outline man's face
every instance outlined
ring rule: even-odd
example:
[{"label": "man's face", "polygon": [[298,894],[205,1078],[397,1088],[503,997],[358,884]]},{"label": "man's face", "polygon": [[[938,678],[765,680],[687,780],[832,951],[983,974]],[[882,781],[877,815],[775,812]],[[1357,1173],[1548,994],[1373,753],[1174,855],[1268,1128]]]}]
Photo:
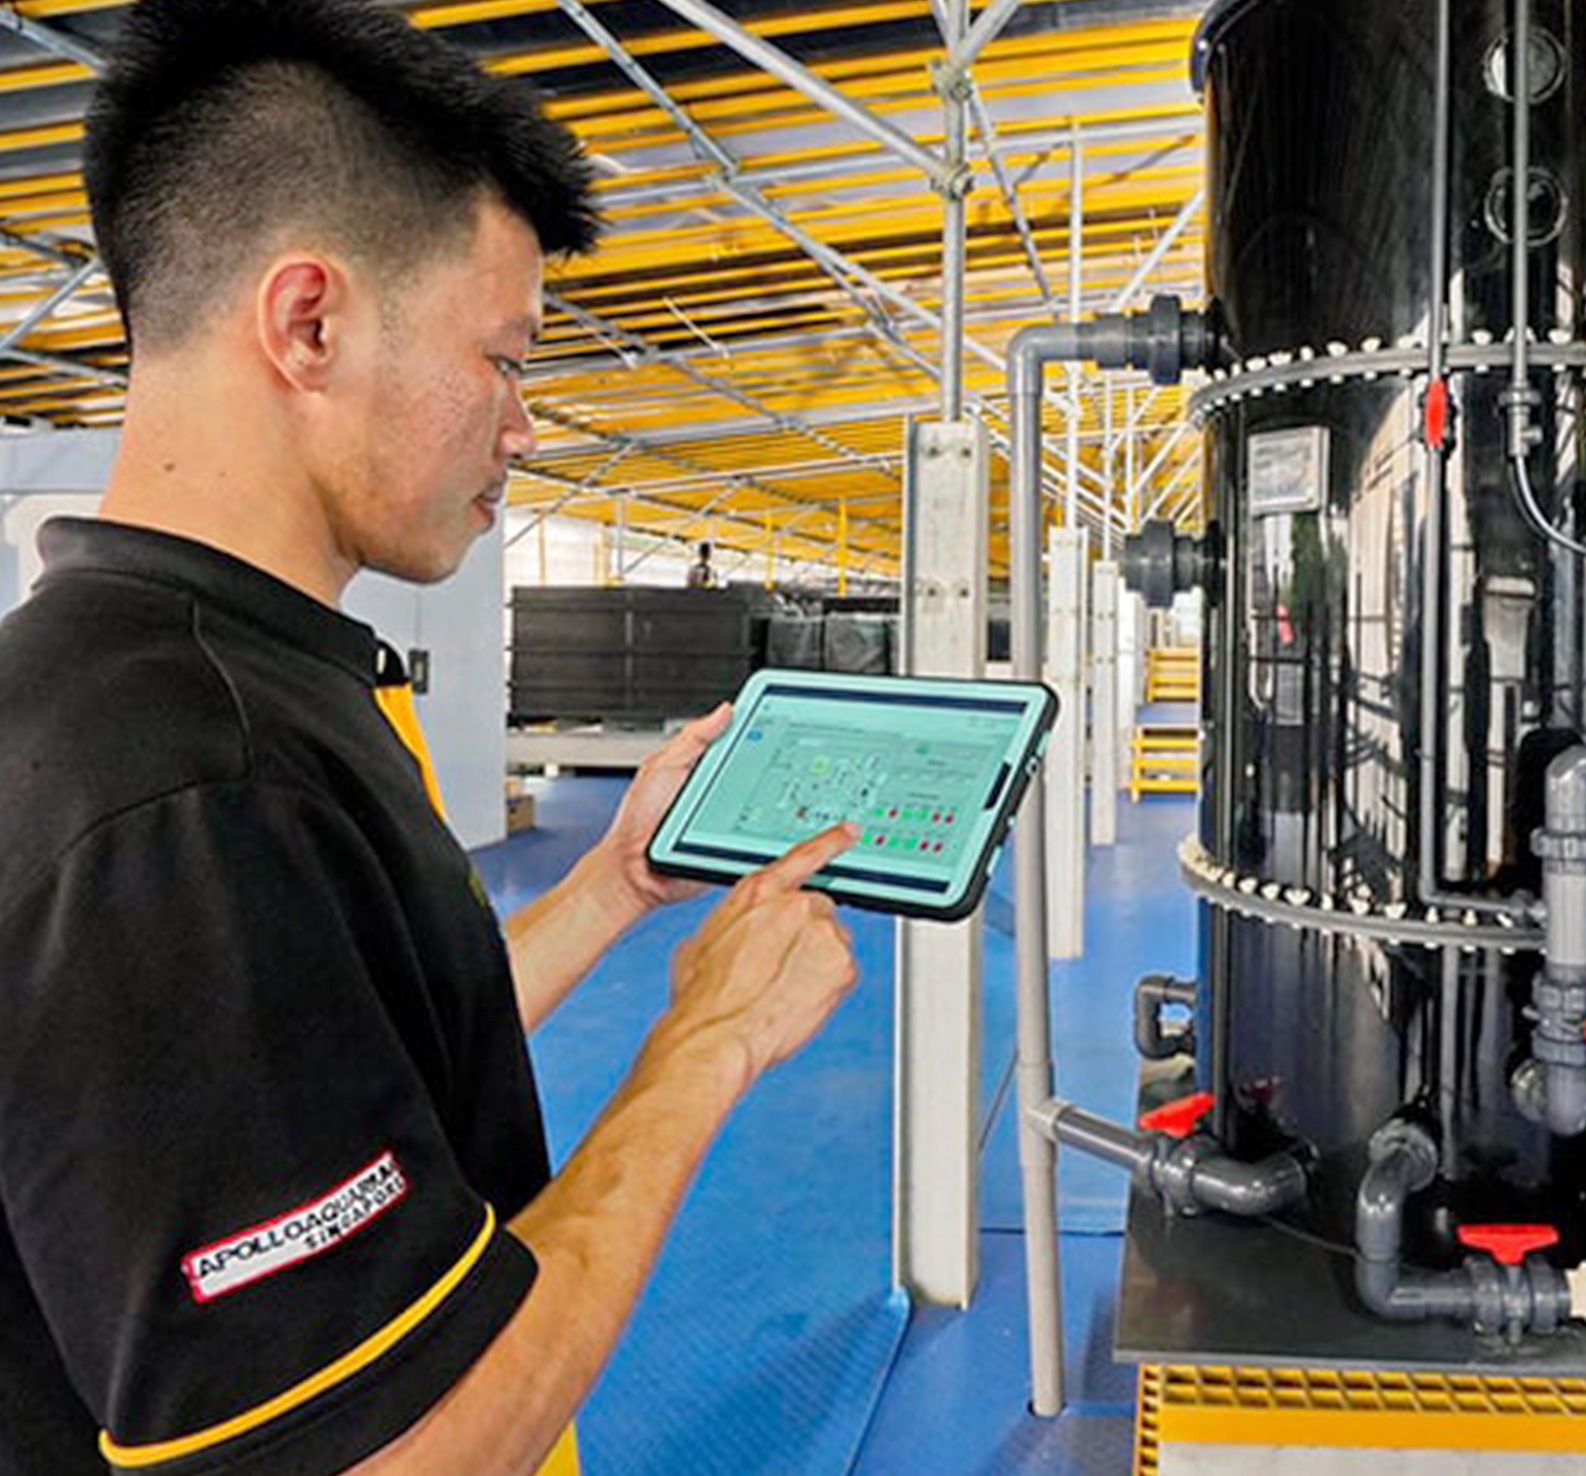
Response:
[{"label": "man's face", "polygon": [[474,236],[387,290],[377,333],[363,337],[374,361],[354,378],[347,434],[320,491],[338,553],[345,562],[423,584],[446,578],[460,565],[475,539],[490,529],[500,512],[509,462],[532,451],[535,439],[519,392],[518,369],[539,330],[543,261],[533,229],[500,204],[489,200],[480,205]]}]

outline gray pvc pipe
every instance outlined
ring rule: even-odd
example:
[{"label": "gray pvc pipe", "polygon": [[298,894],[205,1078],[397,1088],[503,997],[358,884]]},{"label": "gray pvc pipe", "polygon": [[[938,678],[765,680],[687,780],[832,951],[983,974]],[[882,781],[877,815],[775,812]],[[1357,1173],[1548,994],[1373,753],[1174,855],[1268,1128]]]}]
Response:
[{"label": "gray pvc pipe", "polygon": [[1220,1154],[1206,1138],[1175,1140],[1140,1132],[1055,1098],[1036,1108],[1031,1118],[1041,1131],[1068,1146],[1129,1170],[1138,1184],[1159,1194],[1170,1209],[1183,1212],[1209,1208],[1245,1218],[1274,1214],[1303,1198],[1308,1184],[1303,1166],[1289,1154],[1279,1153],[1255,1163],[1245,1162]]},{"label": "gray pvc pipe", "polygon": [[1387,1320],[1414,1321],[1439,1316],[1473,1321],[1476,1310],[1476,1295],[1470,1279],[1463,1270],[1433,1273],[1402,1266],[1403,1220],[1408,1197],[1429,1185],[1436,1171],[1437,1154],[1429,1138],[1418,1129],[1408,1129],[1377,1156],[1361,1181],[1356,1199],[1357,1291],[1369,1309]]},{"label": "gray pvc pipe", "polygon": [[1586,1130],[1586,1069],[1569,1064],[1532,1058],[1523,1062],[1514,1072],[1510,1080],[1511,1093],[1517,1107],[1528,1120],[1545,1125],[1554,1135],[1573,1138]]},{"label": "gray pvc pipe", "polygon": [[1252,1163],[1220,1155],[1191,1162],[1187,1188],[1190,1196],[1197,1205],[1244,1218],[1258,1218],[1276,1213],[1304,1199],[1308,1185],[1306,1173],[1297,1160],[1288,1154],[1280,1153]]},{"label": "gray pvc pipe", "polygon": [[1577,746],[1556,757],[1549,767],[1545,787],[1545,824],[1534,845],[1544,864],[1543,888],[1546,911],[1545,965],[1533,983],[1532,1001],[1535,1018],[1532,1054],[1511,1076],[1511,1091],[1517,1107],[1529,1120],[1544,1124],[1556,1135],[1573,1138],[1586,1130],[1586,1043],[1582,1039],[1586,984],[1586,747]]},{"label": "gray pvc pipe", "polygon": [[[1550,977],[1586,975],[1586,858],[1572,863],[1563,858],[1545,860],[1544,897],[1547,906],[1546,957]],[[1580,843],[1586,851],[1586,747],[1574,747],[1553,760],[1547,772],[1545,795],[1546,834],[1555,841]]]},{"label": "gray pvc pipe", "polygon": [[1403,1224],[1408,1199],[1431,1183],[1438,1165],[1436,1146],[1426,1129],[1410,1121],[1396,1121],[1378,1132],[1371,1144],[1371,1164],[1356,1193],[1356,1288],[1364,1304],[1377,1315],[1394,1321],[1417,1321],[1435,1317],[1453,1318],[1485,1332],[1503,1332],[1515,1343],[1527,1331],[1545,1336],[1556,1331],[1571,1316],[1571,1298],[1567,1278],[1541,1258],[1533,1255],[1517,1266],[1501,1266],[1486,1256],[1470,1255],[1456,1269],[1435,1272],[1403,1265]]},{"label": "gray pvc pipe", "polygon": [[1035,1110],[1035,1119],[1043,1134],[1054,1137],[1065,1145],[1129,1170],[1142,1178],[1147,1177],[1157,1152],[1153,1140],[1124,1126],[1058,1099],[1052,1099]]},{"label": "gray pvc pipe", "polygon": [[[1443,817],[1437,799],[1443,715],[1441,697],[1443,627],[1444,533],[1447,467],[1446,450],[1426,447],[1427,510],[1422,533],[1422,570],[1419,773],[1420,777],[1420,809],[1418,831],[1418,891],[1422,906],[1432,906],[1439,891],[1438,865],[1441,851],[1437,833]],[[1446,359],[1443,340],[1448,290],[1447,245],[1449,230],[1449,97],[1451,86],[1451,0],[1439,0],[1437,19],[1437,64],[1433,177],[1431,293],[1432,316],[1429,350],[1429,394],[1444,374]]]},{"label": "gray pvc pipe", "polygon": [[[1017,1092],[1020,1111],[1019,1146],[1023,1194],[1033,1412],[1042,1417],[1056,1416],[1063,1406],[1062,1325],[1056,1203],[1056,1143],[1038,1133],[1028,1113],[1051,1096],[1053,1082],[1049,1015],[1044,771],[1038,770],[1027,788],[1015,827],[1014,856],[1017,1005]],[[1011,541],[1010,595],[1012,674],[1016,680],[1039,681],[1042,673],[1042,609],[1044,530],[1040,469],[1042,366],[1064,344],[1078,341],[1071,329],[1065,338],[1058,325],[1038,325],[1019,332],[1009,350],[1013,454],[1010,495]],[[1059,714],[1058,721],[1075,721],[1074,714]]]}]

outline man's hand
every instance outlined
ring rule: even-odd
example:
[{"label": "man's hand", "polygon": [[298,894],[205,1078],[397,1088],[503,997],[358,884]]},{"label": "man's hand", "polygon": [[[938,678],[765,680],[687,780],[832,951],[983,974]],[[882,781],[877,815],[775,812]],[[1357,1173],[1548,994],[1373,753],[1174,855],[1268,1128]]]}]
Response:
[{"label": "man's hand", "polygon": [[691,772],[710,745],[725,732],[732,718],[732,705],[724,703],[707,716],[691,722],[641,764],[608,831],[595,848],[607,856],[610,878],[630,895],[638,911],[696,896],[704,889],[701,883],[659,876],[650,868],[645,853],[654,833]]},{"label": "man's hand", "polygon": [[658,825],[700,757],[727,728],[733,712],[728,703],[686,726],[642,764],[607,832],[561,882],[507,919],[506,929],[521,1017],[526,1033],[535,1030],[618,937],[658,904],[682,900],[703,889],[699,883],[662,878],[650,869],[645,853]]},{"label": "man's hand", "polygon": [[857,972],[848,931],[838,920],[830,897],[802,889],[805,883],[858,839],[858,827],[837,826],[795,847],[775,863],[737,884],[696,935],[680,946],[674,955],[673,1001],[666,1027],[743,1052],[744,1088],[768,1068],[800,1049],[815,1033],[855,983]]}]

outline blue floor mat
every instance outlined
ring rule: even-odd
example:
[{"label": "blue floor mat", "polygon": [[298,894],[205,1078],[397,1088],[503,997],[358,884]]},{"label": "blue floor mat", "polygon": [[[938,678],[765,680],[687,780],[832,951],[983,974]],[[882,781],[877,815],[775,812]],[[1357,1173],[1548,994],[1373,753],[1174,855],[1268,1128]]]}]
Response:
[{"label": "blue floor mat", "polygon": [[[866,1429],[906,1325],[907,1303],[890,1295],[891,921],[871,914],[848,914],[863,977],[854,996],[810,1049],[767,1076],[728,1123],[686,1201],[632,1325],[580,1418],[587,1476],[794,1476],[847,1471]],[[605,959],[536,1038],[534,1048],[554,1150],[561,1156],[587,1131],[667,997],[666,961],[676,943],[697,927],[718,894],[652,916]],[[621,785],[560,780],[539,804],[540,832],[479,854],[481,872],[504,907],[533,894],[587,845],[614,807]]]},{"label": "blue floor mat", "polygon": [[1065,1326],[1065,1411],[1059,1419],[1036,1419],[1030,1412],[1023,1236],[985,1232],[981,1238],[981,1283],[970,1314],[928,1308],[916,1312],[852,1476],[1123,1476],[1131,1467],[1135,1370],[1111,1361],[1113,1314],[1122,1245],[1121,1237],[1064,1235],[1062,1243]]},{"label": "blue floor mat", "polygon": [[[1134,1111],[1138,1064],[1132,1043],[1132,1003],[1135,980],[1152,971],[1192,975],[1195,964],[1195,902],[1179,878],[1174,852],[1178,841],[1195,827],[1195,800],[1188,798],[1160,797],[1119,806],[1117,845],[1087,852],[1086,952],[1082,958],[1051,965],[1053,1050],[1058,1094],[1105,1116],[1127,1121]],[[1122,1230],[1128,1178],[1116,1168],[1077,1154],[1062,1154],[1059,1175],[1059,1223],[1063,1230],[1099,1234]],[[1022,1225],[1022,1193],[1017,1158],[1016,1108],[1011,1089],[1001,1097],[982,1158],[981,1218],[987,1229],[1019,1229]],[[1011,962],[1005,969],[986,968],[986,1064],[988,1078],[1006,1079],[1013,1057],[1015,1022],[1014,984]]]},{"label": "blue floor mat", "polygon": [[[1109,1358],[1119,1239],[1064,1235],[1071,1408],[1056,1422],[1028,1416],[1022,1236],[991,1232],[982,1237],[982,1288],[971,1313],[918,1311],[889,1296],[893,923],[882,916],[848,913],[864,976],[855,996],[808,1051],[766,1078],[727,1126],[687,1200],[632,1325],[581,1416],[586,1476],[887,1476],[1122,1476],[1132,1443],[1132,1373],[1114,1369]],[[1189,969],[1193,961],[1193,904],[1177,879],[1171,845],[1193,826],[1193,802],[1169,799],[1120,808],[1120,846],[1090,853],[1086,959],[1052,967],[1060,1089],[1094,1109],[1127,1118],[1134,1093],[1128,993],[1139,973]],[[666,958],[703,918],[715,896],[655,915],[608,955],[533,1043],[555,1156],[563,1157],[593,1122],[667,998]],[[1021,1216],[1011,1091],[1003,1092],[1014,1039],[1011,866],[1001,868],[987,903],[982,1199],[987,1230],[1018,1229]],[[537,827],[475,857],[503,912],[536,895],[565,871],[602,831],[625,787],[620,779],[565,778],[536,785]],[[1112,1168],[1065,1157],[1060,1188],[1064,1230],[1108,1230],[1120,1223],[1125,1184]]]}]

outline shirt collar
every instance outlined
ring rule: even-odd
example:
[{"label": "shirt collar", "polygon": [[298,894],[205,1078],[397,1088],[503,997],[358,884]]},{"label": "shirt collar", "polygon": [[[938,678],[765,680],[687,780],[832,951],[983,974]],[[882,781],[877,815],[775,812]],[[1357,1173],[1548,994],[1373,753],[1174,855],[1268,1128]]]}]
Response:
[{"label": "shirt collar", "polygon": [[370,627],[339,612],[251,564],[210,546],[170,534],[96,519],[56,518],[44,524],[38,538],[45,569],[40,585],[78,574],[105,574],[140,579],[176,588],[270,633],[304,652],[336,663],[370,685],[384,677],[382,651],[388,651]]}]

